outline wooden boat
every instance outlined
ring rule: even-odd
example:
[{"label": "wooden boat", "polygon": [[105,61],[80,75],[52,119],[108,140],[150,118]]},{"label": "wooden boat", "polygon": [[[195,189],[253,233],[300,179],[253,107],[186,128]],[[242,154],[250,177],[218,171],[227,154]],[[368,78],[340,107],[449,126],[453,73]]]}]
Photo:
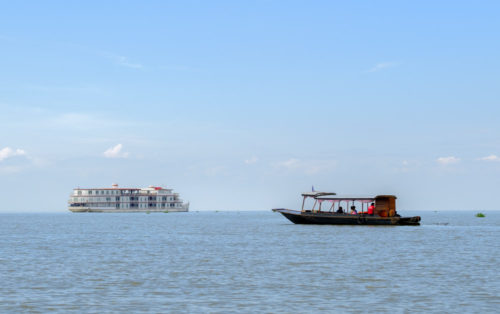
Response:
[{"label": "wooden boat", "polygon": [[[396,196],[392,195],[380,195],[373,197],[336,197],[336,193],[324,192],[310,192],[302,194],[303,198],[302,209],[301,211],[282,208],[272,210],[280,213],[295,224],[313,224],[346,225],[420,225],[421,216],[407,217],[401,217],[396,210]],[[353,214],[346,211],[340,212],[339,208],[343,203],[347,204],[346,209],[356,204],[361,204],[361,212]],[[367,210],[370,203],[374,203],[375,207],[373,213],[369,215],[367,211],[363,211],[366,203]],[[314,206],[309,210],[305,209],[306,200],[310,198],[314,200]],[[322,209],[323,203],[332,204],[328,209]]]}]

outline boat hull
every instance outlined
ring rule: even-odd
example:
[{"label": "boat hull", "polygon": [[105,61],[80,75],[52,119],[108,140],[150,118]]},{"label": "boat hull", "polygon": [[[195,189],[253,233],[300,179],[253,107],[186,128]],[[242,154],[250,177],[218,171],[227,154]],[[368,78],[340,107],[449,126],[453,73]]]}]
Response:
[{"label": "boat hull", "polygon": [[358,215],[342,214],[327,212],[304,212],[286,209],[273,209],[273,211],[280,213],[292,222],[296,224],[309,224],[332,225],[420,225],[420,216],[408,217],[384,217],[361,214]]},{"label": "boat hull", "polygon": [[143,213],[164,212],[162,213],[169,212],[188,212],[188,208],[185,207],[181,208],[165,208],[161,209],[157,208],[145,209],[121,209],[109,208],[87,207],[71,207],[71,206],[67,208],[72,212],[77,213],[91,212],[96,213]]}]

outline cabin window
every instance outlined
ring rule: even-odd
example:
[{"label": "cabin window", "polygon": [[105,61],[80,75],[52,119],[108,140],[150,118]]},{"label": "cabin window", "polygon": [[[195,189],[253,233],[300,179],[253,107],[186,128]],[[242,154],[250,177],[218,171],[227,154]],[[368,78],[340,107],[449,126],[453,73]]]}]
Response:
[{"label": "cabin window", "polygon": [[91,190],[87,192],[89,193],[87,194],[92,195],[92,191]]},{"label": "cabin window", "polygon": [[82,195],[82,191],[79,190],[77,194],[80,195]]}]

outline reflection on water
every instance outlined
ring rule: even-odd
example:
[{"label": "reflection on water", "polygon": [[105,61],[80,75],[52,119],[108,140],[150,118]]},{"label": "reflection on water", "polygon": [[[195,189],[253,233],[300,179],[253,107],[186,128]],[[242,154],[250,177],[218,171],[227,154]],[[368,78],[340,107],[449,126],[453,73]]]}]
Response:
[{"label": "reflection on water", "polygon": [[422,227],[318,226],[293,225],[280,214],[269,212],[210,212],[139,214],[0,214],[0,312],[84,312],[151,311],[218,312],[241,311],[246,312],[397,311],[495,312],[500,306],[500,276],[498,271],[500,252],[500,212],[486,212],[486,218],[476,218],[473,212],[407,212],[403,214],[422,216]]}]

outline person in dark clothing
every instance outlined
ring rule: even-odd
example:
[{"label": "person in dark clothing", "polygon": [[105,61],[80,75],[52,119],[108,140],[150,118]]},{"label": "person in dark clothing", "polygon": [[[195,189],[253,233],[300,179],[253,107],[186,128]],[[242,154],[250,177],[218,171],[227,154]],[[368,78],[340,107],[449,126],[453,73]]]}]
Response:
[{"label": "person in dark clothing", "polygon": [[344,212],[343,213],[343,209],[340,205],[338,209],[336,212],[336,213],[343,214]]}]

